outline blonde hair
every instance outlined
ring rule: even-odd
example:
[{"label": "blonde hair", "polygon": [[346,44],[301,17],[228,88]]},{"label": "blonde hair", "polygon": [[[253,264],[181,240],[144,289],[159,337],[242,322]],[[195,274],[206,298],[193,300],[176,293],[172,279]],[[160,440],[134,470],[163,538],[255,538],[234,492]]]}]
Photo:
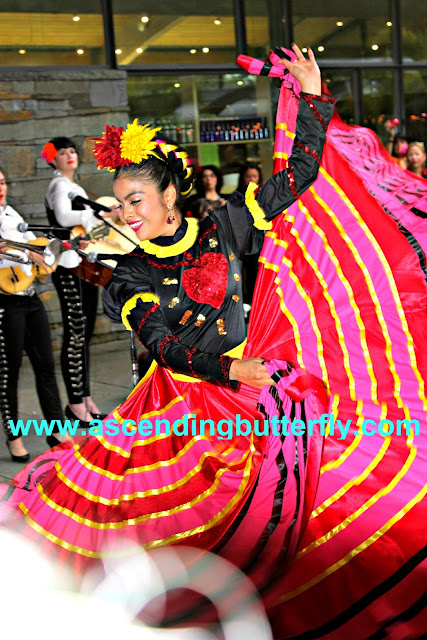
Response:
[{"label": "blonde hair", "polygon": [[413,141],[408,144],[408,152],[412,147],[416,147],[418,148],[425,154],[426,152],[424,142],[420,141]]}]

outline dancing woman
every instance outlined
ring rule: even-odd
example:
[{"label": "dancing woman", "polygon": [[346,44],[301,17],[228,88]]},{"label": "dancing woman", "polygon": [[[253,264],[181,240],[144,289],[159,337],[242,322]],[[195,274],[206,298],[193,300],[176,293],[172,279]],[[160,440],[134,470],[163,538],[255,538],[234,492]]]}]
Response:
[{"label": "dancing woman", "polygon": [[[317,518],[309,519],[319,479],[322,440],[317,433],[296,436],[236,428],[238,421],[250,426],[276,410],[308,422],[329,411],[322,383],[297,365],[303,361],[318,376],[317,358],[338,378],[345,378],[356,356],[352,350],[342,371],[338,355],[344,345],[332,295],[342,304],[347,293],[354,313],[356,293],[375,290],[358,276],[353,289],[344,289],[331,264],[341,277],[351,278],[347,264],[354,258],[367,279],[369,274],[357,254],[372,245],[357,235],[357,248],[347,240],[355,228],[353,207],[341,196],[349,210],[345,229],[333,221],[341,202],[327,178],[324,188],[330,207],[313,188],[334,100],[320,95],[320,75],[311,52],[307,61],[295,46],[296,62],[282,63],[301,84],[296,130],[282,117],[280,131],[293,150],[286,154],[287,167],[268,180],[258,191],[251,184],[244,195],[234,194],[225,205],[201,222],[181,218],[177,195],[187,193],[193,178],[184,153],[145,125],[130,124],[126,131],[109,126],[95,147],[98,166],[116,170],[114,188],[121,205],[121,216],[138,236],[141,245],[121,261],[103,298],[108,316],[134,329],[156,360],[138,386],[112,416],[119,428],[104,423],[104,432],[81,441],[70,450],[51,451],[25,486],[21,480],[1,505],[3,516],[33,539],[42,536],[46,547],[71,562],[80,573],[106,556],[175,544],[187,544],[216,551],[245,570],[265,596],[276,638],[288,637],[311,624],[307,615],[312,585],[323,604],[314,608],[319,629],[323,619],[335,618],[335,601],[350,598],[341,577],[341,545],[336,543],[352,501],[363,499],[365,486],[340,502],[341,483],[330,498],[330,484],[324,480],[321,498],[327,503]],[[272,249],[262,274],[271,277],[274,294],[257,303],[265,312],[262,325],[250,329],[259,334],[258,346],[248,345],[252,357],[242,358],[245,333],[242,310],[241,265],[243,255],[261,247],[264,233],[276,216],[275,230],[269,230],[265,241]],[[369,324],[363,336],[370,343],[363,353],[367,359],[370,349],[390,359],[390,351],[368,331],[376,319],[369,306]],[[272,327],[270,309],[294,293],[293,315],[280,303],[280,320]],[[290,353],[292,365],[280,367],[281,377],[264,357],[274,358],[274,353]],[[365,580],[356,573],[365,563],[346,563],[343,572],[354,569],[356,591],[364,593]],[[332,457],[342,443],[332,440],[328,451],[333,480],[342,468]],[[309,549],[292,563],[306,525],[311,535]],[[194,434],[184,426],[211,420],[218,429]],[[316,201],[321,211],[314,222],[299,196]],[[355,390],[370,384],[374,372],[360,368]],[[323,515],[330,501],[332,505],[330,518],[338,530],[329,534]],[[360,324],[348,322],[352,338],[363,332]],[[311,240],[315,246],[317,263],[303,245]],[[333,578],[333,589],[326,592],[320,579]],[[278,279],[288,273],[289,293]],[[379,276],[381,297],[389,281]],[[328,351],[321,343],[321,331],[328,335]],[[274,232],[280,225],[286,229],[285,240]],[[329,572],[329,555],[339,556]],[[359,460],[350,445],[347,458]],[[148,426],[159,419],[160,433]],[[301,594],[305,607],[291,601]],[[299,100],[291,93],[292,107],[296,110]],[[357,473],[351,468],[342,485]],[[333,257],[339,248],[343,266]],[[336,314],[321,323],[329,309]],[[345,534],[343,547],[353,549]],[[164,423],[176,425],[172,435]],[[325,279],[334,276],[328,291]],[[289,404],[280,394],[285,387]],[[374,517],[372,538],[377,540]],[[315,576],[305,584],[308,571]],[[374,262],[373,277],[380,271]]]},{"label": "dancing woman", "polygon": [[[100,410],[90,395],[89,376],[89,344],[94,331],[98,302],[98,287],[78,277],[70,270],[80,265],[81,259],[75,251],[70,250],[63,253],[52,279],[60,300],[63,324],[63,335],[61,355],[61,368],[68,396],[68,403],[64,412],[69,419],[80,419],[80,426],[85,426],[95,417],[100,418]],[[45,145],[41,155],[55,170],[53,177],[47,189],[45,202],[47,215],[51,225],[65,227],[61,239],[68,239],[72,228],[77,225],[83,226],[87,233],[100,224],[90,207],[70,199],[69,194],[74,193],[85,198],[88,197],[83,188],[75,182],[75,176],[78,166],[78,156],[75,143],[67,137],[56,137]],[[81,241],[81,249],[88,245],[87,241]]]},{"label": "dancing woman", "polygon": [[[109,126],[95,148],[98,166],[116,170],[114,188],[122,209],[120,215],[141,240],[140,247],[122,259],[103,298],[107,315],[134,329],[155,360],[144,379],[112,417],[120,423],[127,419],[139,422],[141,415],[157,415],[171,422],[198,411],[199,417],[218,419],[227,417],[235,423],[237,415],[251,421],[264,416],[257,409],[259,390],[274,383],[261,357],[241,359],[246,335],[242,309],[241,266],[244,254],[261,248],[264,229],[315,180],[327,128],[336,101],[321,95],[320,73],[311,49],[307,60],[295,45],[296,61],[282,63],[300,81],[302,89],[297,126],[297,140],[286,170],[270,178],[256,194],[252,187],[245,196],[236,192],[226,205],[201,222],[183,218],[178,207],[178,196],[187,194],[192,184],[192,171],[183,152],[157,135],[157,131],[133,122],[126,131]],[[216,433],[198,438],[165,433],[142,442],[138,432],[131,438],[119,430],[82,441],[75,450],[56,452],[58,463],[36,490],[26,494],[21,507],[27,523],[45,533],[59,551],[73,548],[82,563],[115,545],[123,527],[137,546],[166,544],[173,539],[208,548],[215,546],[236,519],[257,480],[265,455],[268,462],[260,487],[271,487],[271,477],[278,471],[274,456],[281,455],[282,440],[264,435],[230,436],[231,442]],[[268,521],[267,513],[243,530],[252,533],[239,547],[243,555],[249,553],[250,541]],[[291,550],[296,548],[299,530],[304,526],[303,500],[298,498]],[[302,464],[298,471],[302,493],[306,475],[317,475],[318,467],[315,461],[308,471]],[[70,503],[78,510],[95,509],[88,520],[68,511]],[[306,453],[322,445],[314,438],[305,442]],[[164,507],[170,502],[189,505],[165,512]],[[323,396],[323,385],[311,379],[307,382]],[[290,523],[288,515],[280,519],[282,533]],[[57,484],[57,501],[47,497]],[[313,480],[309,485],[308,503],[313,498]],[[118,519],[124,525],[110,526],[109,521]],[[163,486],[156,498],[150,489]],[[291,454],[295,456],[295,445],[288,439]],[[165,517],[147,516],[151,512],[162,512]],[[294,375],[287,377],[287,384],[294,384]],[[91,525],[93,518],[104,524]],[[41,464],[39,473],[47,473]]]}]

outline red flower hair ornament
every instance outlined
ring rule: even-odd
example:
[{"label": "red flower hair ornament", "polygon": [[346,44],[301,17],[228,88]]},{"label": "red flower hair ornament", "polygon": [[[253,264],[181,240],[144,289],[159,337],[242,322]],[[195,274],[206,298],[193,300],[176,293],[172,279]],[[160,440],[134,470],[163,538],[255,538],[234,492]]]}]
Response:
[{"label": "red flower hair ornament", "polygon": [[93,151],[96,162],[96,166],[100,169],[106,168],[110,171],[114,171],[118,167],[124,166],[129,164],[129,160],[122,158],[120,145],[123,132],[123,128],[106,125],[101,138],[91,138],[95,143]]},{"label": "red flower hair ornament", "polygon": [[47,142],[44,146],[40,154],[43,159],[50,164],[51,164],[53,159],[57,156],[58,152],[58,151],[52,142]]}]

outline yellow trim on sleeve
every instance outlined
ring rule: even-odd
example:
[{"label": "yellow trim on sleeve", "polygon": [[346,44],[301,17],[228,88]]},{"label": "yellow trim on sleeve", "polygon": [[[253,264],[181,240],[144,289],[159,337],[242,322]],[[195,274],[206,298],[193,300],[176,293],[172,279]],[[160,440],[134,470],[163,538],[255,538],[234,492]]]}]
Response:
[{"label": "yellow trim on sleeve", "polygon": [[250,182],[246,190],[245,195],[245,203],[247,207],[253,218],[255,227],[261,230],[270,230],[272,227],[272,222],[265,219],[265,214],[255,198],[255,191],[258,187],[254,182]]},{"label": "yellow trim on sleeve", "polygon": [[132,328],[128,322],[127,317],[132,310],[136,307],[138,300],[140,300],[143,302],[152,302],[158,304],[160,301],[159,297],[152,293],[137,293],[124,304],[121,315],[124,326],[130,331],[132,331]]}]

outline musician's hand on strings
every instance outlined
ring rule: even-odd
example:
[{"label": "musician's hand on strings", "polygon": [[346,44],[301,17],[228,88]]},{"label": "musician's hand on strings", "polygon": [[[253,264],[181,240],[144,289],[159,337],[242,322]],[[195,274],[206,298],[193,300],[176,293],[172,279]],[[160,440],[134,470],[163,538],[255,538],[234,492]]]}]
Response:
[{"label": "musician's hand on strings", "polygon": [[52,272],[52,268],[46,265],[44,261],[44,256],[41,254],[37,252],[30,251],[29,250],[28,255],[29,260],[35,264],[47,274],[53,273]]},{"label": "musician's hand on strings", "polygon": [[88,240],[83,239],[86,237],[82,234],[81,233],[78,239],[79,241],[79,249],[84,250],[91,244],[95,244],[96,242],[94,239]]},{"label": "musician's hand on strings", "polygon": [[297,45],[294,43],[291,47],[297,58],[293,63],[285,59],[281,59],[279,62],[285,66],[294,78],[298,80],[301,86],[301,90],[305,93],[317,95],[321,95],[321,78],[320,71],[311,48],[308,48],[308,61]]}]

